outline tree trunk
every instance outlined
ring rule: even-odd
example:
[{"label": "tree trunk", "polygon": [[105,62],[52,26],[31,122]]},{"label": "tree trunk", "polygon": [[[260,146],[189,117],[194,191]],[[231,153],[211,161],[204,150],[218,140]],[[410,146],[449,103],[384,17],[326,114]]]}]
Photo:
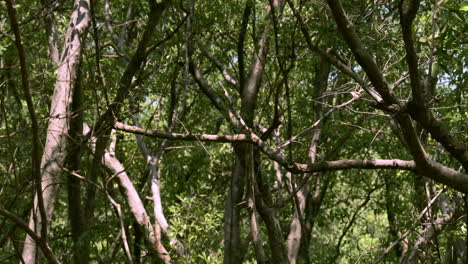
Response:
[{"label": "tree trunk", "polygon": [[[80,179],[79,179],[70,173],[67,176],[68,213],[71,229],[71,233],[73,245],[72,254],[72,263],[76,264],[80,264],[84,262],[89,254],[84,250],[81,237],[85,231],[83,211]],[[69,142],[69,148],[66,160],[66,167],[71,172],[79,171],[81,167],[81,162],[83,138],[82,132],[83,130],[82,103],[81,71],[81,67],[79,67],[73,95],[72,111],[74,114],[70,121]]]},{"label": "tree trunk", "polygon": [[[299,260],[309,263],[308,249],[309,241],[311,237],[312,227],[312,223],[317,216],[320,207],[322,194],[326,188],[321,180],[322,174],[318,173],[313,179],[316,179],[312,192],[310,192],[311,186],[307,185],[297,191],[297,197],[293,207],[293,216],[291,221],[290,230],[288,237],[288,257],[291,264],[296,264]],[[328,62],[322,58],[320,65],[316,73],[314,84],[314,98],[319,101],[314,107],[315,118],[322,121],[317,126],[315,130],[313,130],[309,148],[308,163],[312,164],[316,162],[318,148],[320,141],[325,120],[323,103],[325,102],[323,95],[327,89],[330,66]],[[291,185],[291,192],[295,191],[295,187]],[[292,180],[290,184],[295,184]],[[306,212],[307,206],[309,210]],[[299,252],[302,247],[301,254]]]},{"label": "tree trunk", "polygon": [[[82,43],[84,35],[89,23],[89,0],[75,0],[73,12],[71,16],[70,23],[66,34],[55,86],[54,93],[52,100],[46,140],[41,163],[41,172],[44,204],[47,220],[51,220],[54,210],[55,202],[59,189],[59,182],[66,155],[67,154],[69,121],[71,105],[73,94],[73,88],[76,76],[77,67],[81,58]],[[34,240],[27,234],[24,244],[22,256],[26,264],[34,264],[36,260],[36,254],[37,248]],[[34,205],[29,222],[29,227],[34,230],[37,234],[41,234],[41,221],[40,216],[36,214],[38,210],[37,193],[34,201]]]},{"label": "tree trunk", "polygon": [[239,205],[242,201],[244,190],[243,164],[241,163],[240,158],[242,154],[241,147],[237,145],[233,145],[236,153],[236,160],[232,174],[225,208],[224,217],[224,264],[241,264],[243,258],[242,241],[240,235],[240,207]]}]

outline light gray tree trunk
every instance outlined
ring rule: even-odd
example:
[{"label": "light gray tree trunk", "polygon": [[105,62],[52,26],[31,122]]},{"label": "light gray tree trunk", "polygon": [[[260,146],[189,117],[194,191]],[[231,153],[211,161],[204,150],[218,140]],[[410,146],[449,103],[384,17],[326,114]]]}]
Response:
[{"label": "light gray tree trunk", "polygon": [[[63,50],[58,69],[54,93],[52,100],[46,140],[43,154],[41,162],[41,172],[44,204],[46,211],[47,220],[51,220],[54,210],[54,206],[58,191],[58,185],[65,159],[67,144],[67,135],[69,127],[69,121],[74,82],[76,77],[76,70],[80,60],[82,46],[83,36],[89,23],[89,8],[90,4],[89,0],[76,0],[74,6],[69,25],[65,38]],[[36,260],[36,255],[37,249],[35,241],[27,234],[24,244],[22,256],[26,264],[34,264]],[[37,234],[41,234],[41,220],[38,214],[37,193],[34,202],[34,206],[30,216],[29,227],[34,230]]]}]

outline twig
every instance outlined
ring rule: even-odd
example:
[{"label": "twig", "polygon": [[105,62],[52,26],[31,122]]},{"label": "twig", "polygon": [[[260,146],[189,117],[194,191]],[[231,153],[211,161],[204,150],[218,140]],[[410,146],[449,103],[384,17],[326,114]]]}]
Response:
[{"label": "twig", "polygon": [[428,204],[426,207],[420,214],[413,225],[401,236],[387,248],[385,249],[381,255],[373,264],[376,264],[382,261],[383,259],[392,249],[394,247],[404,239],[418,226],[421,219],[432,206],[434,203],[439,197],[439,196],[448,188],[444,185],[443,189],[439,191],[440,192],[436,195],[434,197]]}]

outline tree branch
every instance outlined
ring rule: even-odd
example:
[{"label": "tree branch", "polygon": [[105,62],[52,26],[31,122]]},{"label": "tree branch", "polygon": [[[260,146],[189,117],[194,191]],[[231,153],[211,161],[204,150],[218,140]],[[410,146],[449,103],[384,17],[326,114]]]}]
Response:
[{"label": "tree branch", "polygon": [[239,89],[239,85],[236,79],[233,78],[229,73],[224,66],[214,55],[210,54],[206,47],[202,44],[201,43],[197,43],[201,51],[215,66],[222,74],[222,75],[226,82],[227,82],[237,89]]},{"label": "tree branch", "polygon": [[342,72],[347,75],[358,83],[378,104],[383,100],[381,96],[374,88],[369,86],[366,81],[365,81],[355,72],[351,68],[344,64],[334,56],[328,52],[325,52],[321,50],[315,45],[312,43],[308,28],[303,19],[301,15],[296,9],[292,1],[291,0],[287,0],[289,5],[293,12],[293,13],[300,25],[300,28],[305,39],[308,47],[311,51],[316,53],[323,58],[340,70]]},{"label": "tree branch", "polygon": [[398,102],[390,92],[388,85],[371,55],[358,38],[353,26],[347,19],[343,9],[339,0],[327,0],[329,6],[337,24],[339,30],[342,34],[349,47],[350,47],[356,59],[368,76],[371,82],[387,104],[397,104]]},{"label": "tree branch", "polygon": [[433,116],[431,110],[420,104],[409,102],[407,105],[407,111],[413,119],[417,121],[421,126],[429,132],[434,139],[438,142],[455,158],[459,161],[468,173],[468,144],[455,138],[445,126],[438,120]]},{"label": "tree branch", "polygon": [[391,251],[391,249],[399,243],[411,233],[419,224],[421,219],[432,206],[434,203],[439,197],[446,189],[445,187],[441,190],[440,190],[438,194],[434,196],[432,200],[430,201],[426,207],[419,215],[417,219],[414,223],[407,231],[388,247],[387,247],[379,257],[373,264],[377,264],[381,262],[386,255]]},{"label": "tree branch", "polygon": [[156,138],[163,138],[173,140],[193,141],[214,142],[220,142],[224,143],[231,142],[243,142],[252,144],[258,146],[262,152],[268,156],[272,160],[276,161],[288,170],[295,173],[329,171],[351,169],[398,169],[414,171],[416,168],[414,161],[408,161],[395,159],[391,160],[378,159],[366,160],[348,160],[328,161],[311,164],[310,165],[291,162],[287,161],[279,152],[270,147],[255,134],[227,134],[223,135],[203,134],[187,134],[163,132],[145,129],[116,122],[114,126],[117,130],[146,136]]},{"label": "tree branch", "polygon": [[26,223],[6,209],[1,205],[0,206],[0,214],[14,222],[17,226],[24,230],[36,243],[42,251],[44,254],[44,256],[51,262],[49,263],[58,264],[61,263],[58,261],[45,240],[37,235],[34,231],[29,228],[27,223]]},{"label": "tree branch", "polygon": [[36,188],[39,210],[42,221],[41,222],[42,227],[41,232],[41,236],[46,242],[47,238],[47,221],[46,210],[44,204],[44,199],[42,193],[41,163],[41,144],[39,134],[39,127],[37,117],[31,95],[29,84],[29,76],[26,61],[26,57],[19,30],[19,28],[16,16],[16,10],[11,0],[6,0],[6,3],[11,26],[15,36],[15,45],[18,51],[18,54],[20,61],[21,76],[22,86],[32,124],[32,138],[33,142],[32,157],[32,173],[36,183]]},{"label": "tree branch", "polygon": [[398,7],[400,14],[400,23],[402,30],[402,34],[404,42],[404,46],[406,51],[406,60],[408,64],[409,72],[411,83],[412,93],[413,99],[417,104],[425,106],[424,94],[421,88],[421,86],[418,65],[418,57],[415,50],[414,45],[412,34],[412,24],[416,16],[417,11],[419,7],[419,0],[410,0],[409,6],[405,6],[405,0],[401,0]]}]

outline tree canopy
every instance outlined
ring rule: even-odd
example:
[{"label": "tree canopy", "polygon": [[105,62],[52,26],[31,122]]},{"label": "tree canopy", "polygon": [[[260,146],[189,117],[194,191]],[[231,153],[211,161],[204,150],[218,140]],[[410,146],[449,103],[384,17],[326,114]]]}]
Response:
[{"label": "tree canopy", "polygon": [[150,0],[145,1],[45,0],[3,0],[0,7],[0,263],[227,263],[457,263],[467,261],[468,163],[468,71],[467,58],[468,4],[461,0],[341,0],[198,1]]}]

